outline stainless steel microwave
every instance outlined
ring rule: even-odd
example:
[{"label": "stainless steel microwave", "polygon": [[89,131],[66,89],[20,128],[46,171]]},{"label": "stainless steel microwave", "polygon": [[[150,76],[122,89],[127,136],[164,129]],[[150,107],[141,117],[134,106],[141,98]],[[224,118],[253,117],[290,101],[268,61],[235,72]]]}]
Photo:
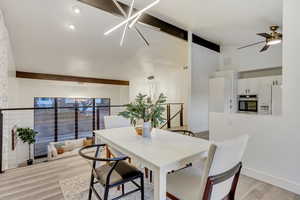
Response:
[{"label": "stainless steel microwave", "polygon": [[258,111],[258,100],[257,95],[240,95],[238,98],[238,111],[241,112],[250,112],[257,113]]}]

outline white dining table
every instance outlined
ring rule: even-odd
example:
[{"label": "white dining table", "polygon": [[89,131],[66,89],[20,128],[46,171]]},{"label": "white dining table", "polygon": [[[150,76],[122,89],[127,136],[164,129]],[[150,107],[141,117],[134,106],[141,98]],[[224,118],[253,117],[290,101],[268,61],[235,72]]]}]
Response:
[{"label": "white dining table", "polygon": [[145,138],[136,134],[134,127],[127,127],[125,128],[117,128],[94,131],[96,138],[96,143],[105,143],[111,148],[129,156],[133,160],[138,162],[140,166],[148,168],[153,171],[154,200],[166,200],[167,184],[167,176],[168,172],[184,167],[188,164],[200,160],[203,153],[208,151],[209,145],[208,141],[198,138],[182,135],[177,133],[159,129],[152,129],[151,138]]}]

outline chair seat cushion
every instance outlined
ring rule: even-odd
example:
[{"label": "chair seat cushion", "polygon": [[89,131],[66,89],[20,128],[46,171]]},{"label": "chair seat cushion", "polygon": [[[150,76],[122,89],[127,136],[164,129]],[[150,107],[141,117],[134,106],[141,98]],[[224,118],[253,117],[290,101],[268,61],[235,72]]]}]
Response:
[{"label": "chair seat cushion", "polygon": [[[124,161],[120,161],[115,168],[112,173],[110,177],[110,185],[119,183],[126,179],[140,175],[141,173],[138,169]],[[94,175],[99,181],[102,185],[105,185],[106,183],[106,179],[108,175],[108,174],[112,167],[114,163],[110,163],[101,166],[95,169],[95,171]]]},{"label": "chair seat cushion", "polygon": [[174,173],[168,174],[167,179],[167,192],[171,194],[180,199],[189,200],[199,200],[200,198],[201,182],[201,177],[203,169],[203,164],[197,163],[192,165],[194,166],[193,167],[189,167],[185,169],[178,171]]}]

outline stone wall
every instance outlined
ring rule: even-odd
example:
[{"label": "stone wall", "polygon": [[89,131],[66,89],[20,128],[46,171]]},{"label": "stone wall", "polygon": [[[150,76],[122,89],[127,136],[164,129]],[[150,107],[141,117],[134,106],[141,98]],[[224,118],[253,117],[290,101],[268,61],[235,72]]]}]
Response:
[{"label": "stone wall", "polygon": [[[10,65],[13,65],[11,51],[10,42],[8,33],[7,29],[5,25],[4,17],[2,12],[0,9],[0,108],[4,108],[7,107],[8,103],[8,77]],[[3,150],[2,148],[3,154],[3,169],[6,169],[8,166],[8,154],[9,146],[8,148],[9,142],[9,135],[8,133],[4,131],[3,140]]]}]

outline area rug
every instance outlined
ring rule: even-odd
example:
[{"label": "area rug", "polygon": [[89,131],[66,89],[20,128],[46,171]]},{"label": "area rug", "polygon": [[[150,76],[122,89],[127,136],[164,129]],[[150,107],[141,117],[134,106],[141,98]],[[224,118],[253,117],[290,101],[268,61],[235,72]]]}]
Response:
[{"label": "area rug", "polygon": [[[88,198],[88,190],[90,179],[90,177],[86,175],[80,175],[71,178],[60,180],[59,183],[64,196],[64,200],[87,200]],[[149,183],[147,179],[145,181],[145,200],[153,200],[153,185]],[[140,200],[141,198],[140,192],[138,192],[122,198],[122,200]],[[117,188],[113,188],[112,190],[111,188],[109,195],[109,199],[111,199],[120,195],[122,191],[118,191]],[[137,188],[131,183],[127,183],[125,186],[125,191],[132,191],[130,190]],[[98,184],[95,187],[100,195],[103,196],[104,192],[104,191],[103,187]],[[97,200],[97,199],[94,194],[92,200]]]}]

